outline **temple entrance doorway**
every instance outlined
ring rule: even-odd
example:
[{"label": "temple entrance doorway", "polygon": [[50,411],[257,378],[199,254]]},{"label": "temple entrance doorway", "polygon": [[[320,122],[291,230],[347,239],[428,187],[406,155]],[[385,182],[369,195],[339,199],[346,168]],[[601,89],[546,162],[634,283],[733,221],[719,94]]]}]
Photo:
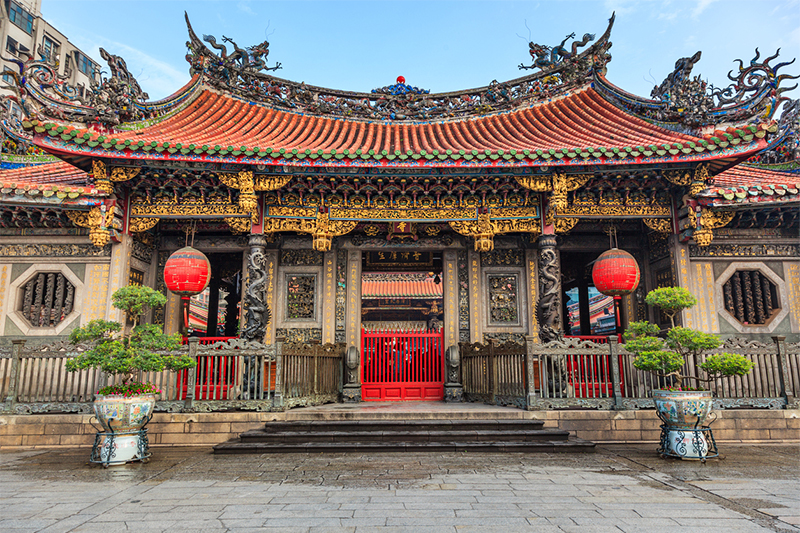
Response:
[{"label": "temple entrance doorway", "polygon": [[366,401],[442,400],[444,396],[444,354],[442,261],[441,252],[404,251],[367,252],[363,253],[362,274],[362,399]]},{"label": "temple entrance doorway", "polygon": [[592,252],[561,252],[562,273],[563,277],[562,283],[564,307],[563,311],[565,336],[592,337],[606,337],[617,332],[617,314],[619,310],[615,308],[614,299],[598,292],[592,280],[592,272],[593,262],[600,254]]},{"label": "temple entrance doorway", "polygon": [[184,330],[188,336],[194,336],[215,338],[234,337],[238,336],[242,282],[243,254],[239,253],[210,253],[206,254],[211,266],[211,279],[207,288],[201,293],[191,297],[184,312]]}]

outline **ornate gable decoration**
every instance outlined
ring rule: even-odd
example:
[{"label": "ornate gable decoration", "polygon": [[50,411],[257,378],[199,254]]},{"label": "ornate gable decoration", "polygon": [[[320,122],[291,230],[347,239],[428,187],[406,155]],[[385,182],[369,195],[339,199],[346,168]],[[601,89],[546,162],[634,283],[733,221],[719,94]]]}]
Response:
[{"label": "ornate gable decoration", "polygon": [[691,57],[677,59],[674,69],[663,82],[651,91],[651,101],[622,94],[602,79],[597,88],[605,93],[619,106],[647,119],[665,123],[680,124],[694,130],[706,125],[729,122],[742,123],[755,123],[767,121],[773,118],[780,106],[789,100],[783,93],[794,89],[797,85],[782,87],[782,82],[800,78],[786,74],[777,74],[780,69],[791,64],[794,60],[771,65],[770,62],[778,58],[780,49],[773,55],[759,62],[761,52],[756,48],[754,57],[747,63],[737,58],[738,69],[728,72],[728,79],[733,83],[721,89],[710,85],[699,76],[691,76],[694,65],[702,58],[700,50]]},{"label": "ornate gable decoration", "polygon": [[[594,72],[604,72],[609,59],[610,33],[614,19],[613,15],[604,34],[595,42],[593,34],[586,34],[583,39],[566,48],[566,39],[559,46],[552,48],[531,43],[531,53],[534,58],[534,65],[519,67],[542,69],[534,74],[508,82],[493,81],[484,87],[463,91],[435,94],[406,84],[402,77],[393,85],[362,93],[329,89],[292,82],[271,76],[263,72],[280,68],[280,62],[274,67],[267,67],[268,41],[247,49],[240,48],[230,39],[223,36],[223,42],[235,47],[232,53],[212,36],[206,35],[199,39],[186,16],[189,35],[187,60],[192,74],[202,74],[206,83],[218,89],[299,113],[377,120],[425,120],[476,116],[525,106],[590,81]],[[583,51],[578,48],[588,45]]]},{"label": "ornate gable decoration", "polygon": [[19,55],[25,60],[8,59],[16,65],[18,71],[11,74],[15,82],[12,87],[27,119],[40,119],[48,117],[64,121],[87,123],[96,122],[106,125],[114,125],[148,118],[149,112],[144,104],[149,97],[142,89],[134,77],[128,70],[125,60],[100,48],[101,57],[106,61],[111,72],[111,77],[92,77],[88,89],[82,85],[74,86],[68,83],[71,73],[69,69],[61,76],[46,58],[40,46],[39,53],[43,58],[35,61],[33,55],[20,51]]}]

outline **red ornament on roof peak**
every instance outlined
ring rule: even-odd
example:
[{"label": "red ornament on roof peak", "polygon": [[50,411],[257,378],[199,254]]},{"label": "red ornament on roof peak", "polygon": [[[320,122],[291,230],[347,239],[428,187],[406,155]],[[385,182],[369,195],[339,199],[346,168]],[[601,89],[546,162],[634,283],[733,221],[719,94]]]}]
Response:
[{"label": "red ornament on roof peak", "polygon": [[406,80],[403,75],[397,77],[396,82],[399,84],[405,84]]}]

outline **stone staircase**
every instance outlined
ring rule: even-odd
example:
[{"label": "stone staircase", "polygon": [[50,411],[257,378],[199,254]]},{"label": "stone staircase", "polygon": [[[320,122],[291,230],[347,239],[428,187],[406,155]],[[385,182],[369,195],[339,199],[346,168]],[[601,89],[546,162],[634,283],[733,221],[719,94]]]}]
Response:
[{"label": "stone staircase", "polygon": [[503,452],[595,452],[595,443],[570,436],[568,431],[543,428],[544,422],[530,418],[527,412],[512,409],[505,411],[453,411],[446,413],[360,411],[352,412],[332,411],[290,412],[286,420],[267,422],[264,428],[247,431],[238,438],[215,446],[213,451],[218,454],[260,453],[378,452],[445,452],[450,451]]}]

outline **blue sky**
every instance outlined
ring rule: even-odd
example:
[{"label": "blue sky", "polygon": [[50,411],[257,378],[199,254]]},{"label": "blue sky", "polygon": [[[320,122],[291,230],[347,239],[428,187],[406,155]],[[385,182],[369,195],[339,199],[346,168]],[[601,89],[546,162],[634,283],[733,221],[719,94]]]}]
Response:
[{"label": "blue sky", "polygon": [[[276,73],[284,78],[337,89],[364,91],[392,84],[398,75],[404,75],[408,83],[436,92],[473,88],[523,75],[516,65],[530,62],[527,41],[553,46],[569,34],[602,33],[612,12],[616,11],[608,79],[627,91],[644,97],[672,71],[676,60],[702,50],[703,56],[693,71],[717,86],[728,85],[726,75],[737,57],[749,62],[758,46],[763,58],[782,48],[780,61],[798,57],[797,63],[781,71],[800,75],[800,0],[693,0],[638,0],[506,2],[373,1],[369,2],[216,0],[175,1],[169,0],[125,1],[43,0],[42,15],[88,54],[99,61],[98,46],[122,57],[152,99],[164,98],[179,88],[189,79],[185,56],[187,35],[182,13],[187,10],[196,33],[231,37],[240,47],[259,43],[269,36],[271,66],[278,60],[284,68]],[[800,89],[790,95],[800,97]]]}]

